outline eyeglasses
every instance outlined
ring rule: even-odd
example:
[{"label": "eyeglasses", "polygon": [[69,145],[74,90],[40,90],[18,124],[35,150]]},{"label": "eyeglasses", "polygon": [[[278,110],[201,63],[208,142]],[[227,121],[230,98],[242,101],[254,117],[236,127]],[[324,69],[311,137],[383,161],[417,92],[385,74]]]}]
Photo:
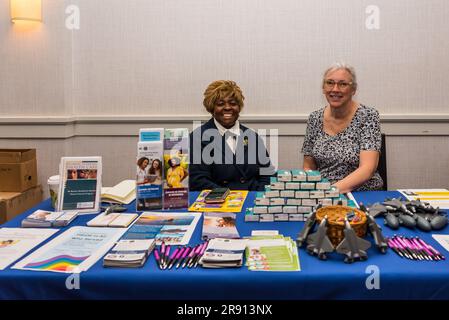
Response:
[{"label": "eyeglasses", "polygon": [[325,80],[324,83],[324,88],[329,90],[334,88],[335,84],[341,90],[347,89],[347,88],[353,84],[353,82],[348,82],[342,81],[336,82],[333,80]]}]

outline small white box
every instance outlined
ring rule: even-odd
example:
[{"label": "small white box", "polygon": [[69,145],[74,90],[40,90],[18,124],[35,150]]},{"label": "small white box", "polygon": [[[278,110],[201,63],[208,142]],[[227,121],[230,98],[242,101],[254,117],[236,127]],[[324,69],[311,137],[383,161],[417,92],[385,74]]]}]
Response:
[{"label": "small white box", "polygon": [[288,214],[298,213],[297,210],[297,206],[284,206],[283,209],[283,213]]},{"label": "small white box", "polygon": [[315,190],[315,183],[313,182],[302,182],[300,186],[301,189],[304,190]]},{"label": "small white box", "polygon": [[245,222],[259,222],[260,216],[257,214],[246,214],[245,217]]},{"label": "small white box", "polygon": [[298,206],[297,208],[297,212],[302,214],[311,213],[313,209],[311,206]]},{"label": "small white box", "polygon": [[289,205],[298,206],[302,204],[302,203],[301,199],[288,198],[286,204]]},{"label": "small white box", "polygon": [[307,181],[310,181],[317,182],[322,180],[321,173],[319,171],[313,170],[307,170],[306,173],[307,177]]},{"label": "small white box", "polygon": [[289,198],[294,198],[295,196],[295,191],[293,190],[284,190],[280,191],[280,197]]},{"label": "small white box", "polygon": [[265,191],[265,197],[268,198],[273,198],[280,197],[280,193],[279,190],[269,190]]},{"label": "small white box", "polygon": [[311,190],[310,193],[310,198],[313,199],[320,199],[324,198],[324,194],[325,195],[323,190]]},{"label": "small white box", "polygon": [[328,198],[337,198],[341,195],[340,194],[339,190],[335,187],[331,187],[331,189],[325,191],[325,197]]},{"label": "small white box", "polygon": [[268,213],[272,214],[277,213],[283,213],[283,206],[269,206],[268,209]]},{"label": "small white box", "polygon": [[291,171],[292,175],[292,181],[300,182],[307,181],[307,176],[305,172],[306,171],[300,170],[293,170]]},{"label": "small white box", "polygon": [[270,206],[286,205],[285,204],[285,199],[283,198],[270,198]]},{"label": "small white box", "polygon": [[292,176],[290,171],[288,170],[278,170],[277,175],[277,177],[278,181],[289,182],[292,180]]},{"label": "small white box", "polygon": [[284,190],[285,188],[285,183],[283,182],[274,182],[270,184],[271,191],[272,190]]},{"label": "small white box", "polygon": [[329,190],[331,187],[331,183],[329,181],[323,180],[321,181],[316,183],[316,189],[319,190]]},{"label": "small white box", "polygon": [[304,215],[302,214],[289,214],[289,221],[304,221]]},{"label": "small white box", "polygon": [[295,194],[295,198],[300,199],[306,199],[310,198],[310,192],[308,191],[296,191]]},{"label": "small white box", "polygon": [[265,198],[265,197],[263,198],[256,198],[255,201],[255,205],[263,206],[267,206],[270,205],[270,198]]},{"label": "small white box", "polygon": [[305,206],[316,206],[317,204],[317,200],[315,199],[302,199],[302,205]]},{"label": "small white box", "polygon": [[259,222],[274,222],[274,215],[272,214],[261,214],[259,217]]},{"label": "small white box", "polygon": [[323,198],[325,199],[318,199],[318,204],[321,204],[323,206],[328,206],[333,205],[333,200],[328,198]]},{"label": "small white box", "polygon": [[274,221],[289,221],[289,215],[287,214],[281,213],[283,214],[276,214],[272,215],[274,216]]},{"label": "small white box", "polygon": [[255,206],[253,210],[254,214],[264,214],[268,213],[268,207],[266,206]]},{"label": "small white box", "polygon": [[285,185],[285,189],[290,190],[299,190],[300,188],[300,183],[298,182],[286,182]]}]

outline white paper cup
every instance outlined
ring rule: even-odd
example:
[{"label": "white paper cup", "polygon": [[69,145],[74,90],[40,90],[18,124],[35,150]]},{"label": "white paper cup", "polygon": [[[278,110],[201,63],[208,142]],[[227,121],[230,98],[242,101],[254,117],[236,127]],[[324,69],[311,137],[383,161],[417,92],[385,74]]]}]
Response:
[{"label": "white paper cup", "polygon": [[51,204],[53,208],[56,208],[57,201],[59,188],[59,175],[54,175],[49,178],[47,182],[48,184],[51,200]]}]

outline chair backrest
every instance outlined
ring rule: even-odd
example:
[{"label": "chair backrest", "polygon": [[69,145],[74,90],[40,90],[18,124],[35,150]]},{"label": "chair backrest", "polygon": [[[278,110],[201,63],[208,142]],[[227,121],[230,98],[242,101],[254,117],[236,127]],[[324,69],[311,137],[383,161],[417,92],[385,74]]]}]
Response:
[{"label": "chair backrest", "polygon": [[378,167],[378,171],[384,183],[383,186],[383,190],[388,190],[387,175],[387,160],[386,151],[385,134],[382,133],[381,137],[382,137],[381,151],[379,161]]}]

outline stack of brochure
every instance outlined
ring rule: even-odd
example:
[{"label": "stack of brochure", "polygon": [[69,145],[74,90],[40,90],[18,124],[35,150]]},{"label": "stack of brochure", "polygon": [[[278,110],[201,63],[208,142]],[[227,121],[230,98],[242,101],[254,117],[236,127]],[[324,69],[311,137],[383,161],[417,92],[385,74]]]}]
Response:
[{"label": "stack of brochure", "polygon": [[154,248],[156,243],[154,239],[142,239],[138,240],[120,240],[104,258],[103,262],[103,266],[108,267],[116,267],[135,268],[142,267],[145,263],[148,257]]},{"label": "stack of brochure", "polygon": [[205,268],[218,268],[241,267],[243,263],[243,257],[247,241],[246,239],[231,239],[215,238],[210,241],[206,250],[199,262],[200,265]]},{"label": "stack of brochure", "polygon": [[34,212],[23,220],[22,219],[21,227],[26,228],[34,228],[57,227],[61,227],[66,226],[72,222],[78,215],[78,211],[60,212],[56,212],[41,210],[37,210]]},{"label": "stack of brochure", "polygon": [[271,236],[267,235],[268,236],[253,236],[248,239],[245,255],[246,255],[246,264],[251,271],[300,271],[300,267],[298,253],[298,249],[295,241],[294,241],[289,237],[285,237],[281,235],[275,235]]},{"label": "stack of brochure", "polygon": [[211,212],[209,213],[205,212],[204,215],[202,235],[203,240],[207,240],[215,238],[221,238],[236,239],[240,238],[238,231],[236,227],[236,217],[234,213],[216,212]]}]

